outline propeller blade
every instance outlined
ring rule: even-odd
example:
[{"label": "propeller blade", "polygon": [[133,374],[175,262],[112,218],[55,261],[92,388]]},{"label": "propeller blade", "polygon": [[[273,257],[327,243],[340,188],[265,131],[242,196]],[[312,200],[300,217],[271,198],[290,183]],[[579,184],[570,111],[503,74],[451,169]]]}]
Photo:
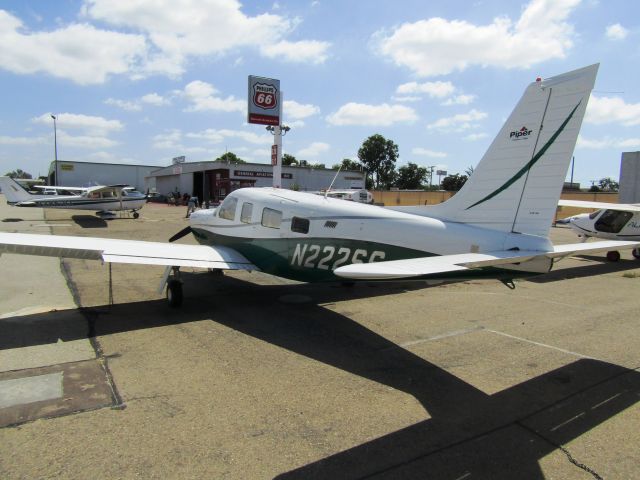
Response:
[{"label": "propeller blade", "polygon": [[172,236],[169,240],[169,242],[173,242],[187,235],[193,231],[189,225]]}]

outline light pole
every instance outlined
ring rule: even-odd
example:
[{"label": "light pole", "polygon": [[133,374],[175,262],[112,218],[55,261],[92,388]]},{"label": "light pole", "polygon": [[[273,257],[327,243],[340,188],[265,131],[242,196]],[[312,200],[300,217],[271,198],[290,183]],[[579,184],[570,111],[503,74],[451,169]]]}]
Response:
[{"label": "light pole", "polygon": [[58,174],[58,166],[57,145],[57,137],[56,118],[57,117],[52,114],[51,115],[52,120],[53,118],[54,130],[54,148],[55,170],[55,185],[57,186],[59,185]]}]

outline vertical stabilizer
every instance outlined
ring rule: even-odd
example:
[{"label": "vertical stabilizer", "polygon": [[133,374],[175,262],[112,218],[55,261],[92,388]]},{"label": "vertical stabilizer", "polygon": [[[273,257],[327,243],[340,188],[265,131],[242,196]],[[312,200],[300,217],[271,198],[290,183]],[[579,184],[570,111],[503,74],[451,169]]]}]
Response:
[{"label": "vertical stabilizer", "polygon": [[496,230],[546,236],[552,223],[564,181],[599,65],[595,64],[587,67],[533,83],[528,86],[519,102],[462,189],[447,202],[431,207],[428,215],[452,221],[458,221]]},{"label": "vertical stabilizer", "polygon": [[33,200],[33,196],[28,192],[18,183],[13,179],[9,177],[5,176],[0,176],[0,187],[8,203],[16,203]]}]

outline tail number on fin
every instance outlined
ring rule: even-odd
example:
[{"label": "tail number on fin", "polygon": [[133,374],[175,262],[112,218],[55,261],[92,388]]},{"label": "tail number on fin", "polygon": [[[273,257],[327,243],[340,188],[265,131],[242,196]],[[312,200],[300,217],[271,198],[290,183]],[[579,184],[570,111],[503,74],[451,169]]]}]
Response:
[{"label": "tail number on fin", "polygon": [[311,245],[297,243],[290,264],[294,266],[308,268],[315,268],[323,270],[333,270],[343,265],[357,263],[370,263],[384,260],[386,255],[384,251],[375,250],[370,252],[366,249],[359,248],[353,249],[346,247],[337,247],[330,245],[322,247],[320,245],[312,244]]}]

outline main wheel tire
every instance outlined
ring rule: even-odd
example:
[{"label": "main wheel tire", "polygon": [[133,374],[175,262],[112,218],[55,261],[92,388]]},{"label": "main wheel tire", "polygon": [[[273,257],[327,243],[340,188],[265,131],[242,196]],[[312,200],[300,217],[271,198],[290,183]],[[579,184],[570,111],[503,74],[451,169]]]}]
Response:
[{"label": "main wheel tire", "polygon": [[175,280],[171,280],[167,283],[166,294],[167,302],[170,307],[175,308],[179,307],[182,303],[183,299],[183,295],[182,282]]},{"label": "main wheel tire", "polygon": [[640,259],[640,248],[636,248],[632,250],[632,254],[634,258],[639,259]]},{"label": "main wheel tire", "polygon": [[618,262],[620,259],[620,253],[617,251],[608,251],[606,255],[607,260],[611,262]]},{"label": "main wheel tire", "polygon": [[140,216],[138,212],[133,212],[133,217],[134,219],[138,219],[139,217]]}]

